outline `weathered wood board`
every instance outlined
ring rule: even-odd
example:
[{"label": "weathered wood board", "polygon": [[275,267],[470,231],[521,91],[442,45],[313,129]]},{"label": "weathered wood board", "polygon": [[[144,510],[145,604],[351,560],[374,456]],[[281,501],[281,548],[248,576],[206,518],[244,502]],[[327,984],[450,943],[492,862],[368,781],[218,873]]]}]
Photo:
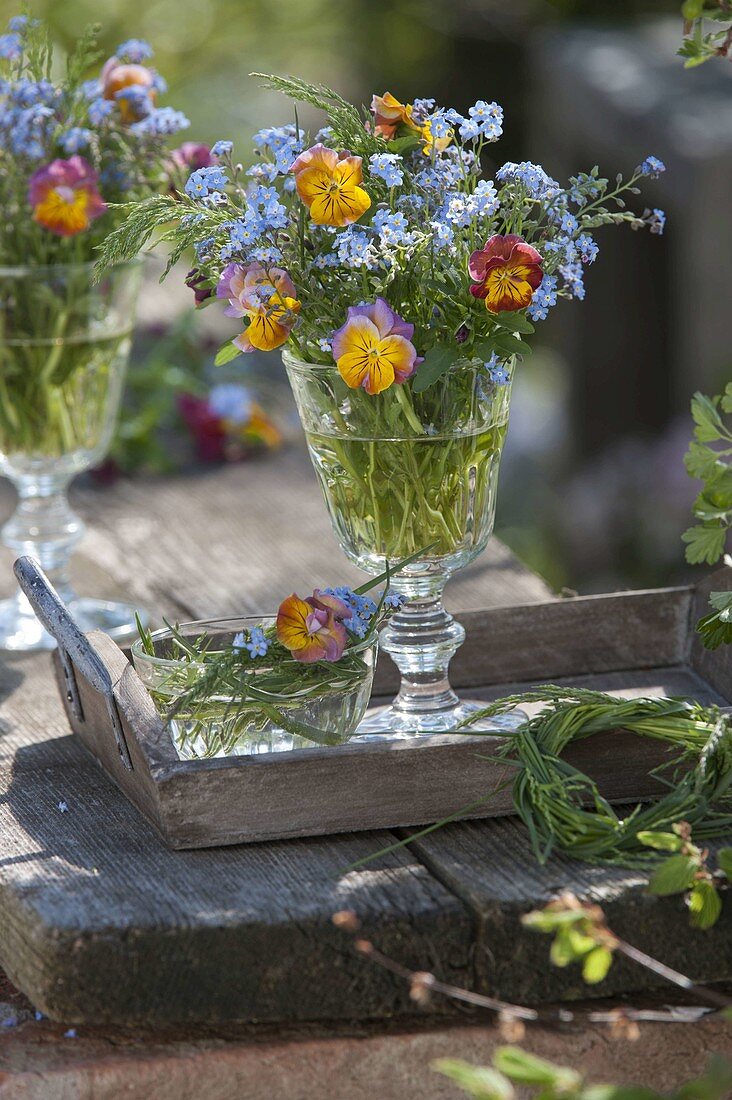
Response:
[{"label": "weathered wood board", "polygon": [[[521,928],[520,915],[564,888],[611,905],[612,917],[658,955],[696,977],[732,976],[732,923],[726,910],[714,934],[689,935],[687,912],[677,899],[648,899],[638,875],[620,870],[592,872],[573,861],[554,859],[539,873],[519,826],[509,817],[456,824],[431,839],[447,838],[440,855],[424,842],[352,871],[351,863],[397,840],[399,833],[385,831],[173,853],[73,736],[45,655],[0,656],[0,963],[38,1008],[68,1025],[193,1025],[202,1032],[226,1021],[313,1021],[412,1018],[416,1010],[400,983],[353,955],[349,940],[336,934],[329,921],[334,910],[349,906],[361,913],[365,934],[409,966],[433,968],[447,981],[533,1001],[609,993],[608,983],[581,988],[576,972],[548,967],[548,941]],[[76,503],[92,525],[82,547],[80,589],[133,600],[159,614],[183,619],[272,608],[285,590],[357,578],[333,537],[307,457],[293,452],[272,460],[169,481],[121,483],[112,489],[76,491]],[[447,586],[451,609],[535,603],[552,599],[547,586],[494,541],[481,559]],[[578,683],[627,694],[693,694],[710,703],[726,696],[716,659],[698,675],[687,663],[660,665],[647,650],[644,667],[631,672],[606,659],[613,670],[577,676]],[[623,971],[622,992],[633,993],[646,980],[642,970]],[[378,671],[381,693],[391,692],[395,679],[387,660]],[[488,699],[523,685],[503,683],[470,694]],[[463,1012],[437,1000],[426,1012]],[[292,515],[307,537],[293,546]]]},{"label": "weathered wood board", "polygon": [[[576,971],[548,967],[548,940],[521,928],[520,916],[565,888],[612,906],[612,918],[665,961],[675,961],[696,977],[732,977],[732,922],[725,913],[715,933],[689,935],[687,910],[677,898],[649,899],[636,872],[590,868],[559,857],[538,869],[520,825],[511,817],[463,823],[353,871],[349,865],[395,842],[401,834],[385,831],[173,853],[72,734],[44,655],[0,659],[0,965],[41,1011],[70,1025],[218,1025],[226,1021],[311,1021],[409,1018],[416,1012],[401,984],[354,955],[349,940],[334,931],[329,918],[339,908],[353,908],[363,918],[364,933],[395,957],[418,969],[433,968],[446,980],[508,997],[518,994],[533,1002],[641,989],[648,980],[643,971],[625,969],[595,989],[583,988]],[[580,677],[587,686],[645,694],[704,690],[692,672],[668,669]],[[437,999],[429,1012],[462,1012]],[[478,697],[493,698],[503,689],[476,690]]]}]

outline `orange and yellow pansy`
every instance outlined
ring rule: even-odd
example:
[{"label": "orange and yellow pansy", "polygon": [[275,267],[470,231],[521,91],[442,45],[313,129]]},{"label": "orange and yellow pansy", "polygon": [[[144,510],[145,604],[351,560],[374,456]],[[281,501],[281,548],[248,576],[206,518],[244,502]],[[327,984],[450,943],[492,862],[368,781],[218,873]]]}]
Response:
[{"label": "orange and yellow pansy", "polygon": [[256,262],[246,265],[231,263],[223,271],[216,288],[216,297],[228,299],[229,303],[224,312],[227,316],[248,318],[248,327],[232,341],[240,351],[247,353],[257,350],[271,351],[285,343],[300,311],[300,303],[296,296],[296,290],[288,274],[283,270],[276,268],[266,268]]},{"label": "orange and yellow pansy", "polygon": [[433,148],[440,153],[448,147],[453,139],[452,133],[434,139],[430,120],[425,118],[422,122],[414,118],[414,105],[403,104],[389,92],[385,92],[383,96],[373,95],[371,107],[374,118],[374,132],[388,141],[398,136],[400,130],[404,133],[414,132],[422,138],[424,155],[431,155]]},{"label": "orange and yellow pansy", "polygon": [[66,160],[57,159],[35,172],[29,180],[28,200],[33,209],[33,220],[59,237],[71,237],[87,229],[93,220],[108,209],[97,189],[98,174],[83,157],[75,155]]},{"label": "orange and yellow pansy", "polygon": [[321,660],[338,661],[343,654],[348,638],[343,622],[354,614],[349,607],[335,596],[316,590],[311,597],[304,600],[294,594],[286,598],[279,607],[276,622],[277,637],[280,643],[290,651],[295,660],[305,663],[310,663]]},{"label": "orange and yellow pansy", "polygon": [[315,224],[342,227],[358,221],[371,205],[370,195],[359,185],[363,182],[362,158],[338,152],[318,143],[298,156],[289,170],[294,174],[298,195],[309,210],[311,219]]}]

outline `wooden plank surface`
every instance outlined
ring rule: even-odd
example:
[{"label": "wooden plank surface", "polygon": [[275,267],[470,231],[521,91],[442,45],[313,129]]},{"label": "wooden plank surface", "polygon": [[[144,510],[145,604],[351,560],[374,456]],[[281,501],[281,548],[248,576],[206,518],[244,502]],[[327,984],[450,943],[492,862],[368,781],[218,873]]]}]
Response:
[{"label": "wooden plank surface", "polygon": [[[633,944],[672,967],[700,981],[728,979],[732,973],[732,923],[729,897],[719,923],[709,931],[695,932],[688,927],[688,913],[680,897],[660,898],[648,895],[645,876],[622,868],[591,866],[557,854],[541,867],[532,855],[526,832],[516,817],[492,820],[489,830],[482,822],[456,823],[416,841],[409,846],[444,884],[465,902],[477,919],[476,985],[481,991],[519,1002],[540,1002],[552,997],[574,999],[588,996],[577,966],[559,970],[548,961],[551,938],[521,927],[520,914],[545,905],[556,894],[568,889],[580,897],[596,901],[604,908],[610,927]],[[653,987],[657,981],[643,969],[620,958],[596,990],[610,994]]]},{"label": "wooden plank surface", "polygon": [[[558,974],[536,965],[537,956],[512,950],[519,914],[540,895],[534,866],[512,825],[495,822],[470,825],[486,876],[492,866],[513,883],[513,897],[476,873],[473,893],[464,884],[474,876],[460,842],[455,848],[458,871],[433,847],[402,851],[359,870],[345,870],[355,860],[393,841],[395,833],[383,832],[189,852],[171,853],[74,738],[70,736],[46,655],[0,658],[0,962],[41,1009],[70,1023],[372,1018],[414,1012],[400,985],[355,957],[329,924],[333,910],[350,906],[361,914],[367,935],[411,966],[434,968],[447,980],[472,985],[477,975],[499,994],[520,987],[532,1000],[544,997]],[[122,483],[111,490],[84,490],[76,495],[87,518],[96,519],[80,560],[84,591],[127,595],[162,615],[193,616],[269,609],[282,592],[358,576],[337,548],[305,456],[294,451],[270,462],[227,469],[167,483]],[[497,544],[452,586],[452,607],[546,601],[549,591]],[[615,670],[581,680],[601,687],[648,692],[705,690],[695,674],[668,665],[628,676]],[[561,864],[540,889],[575,888],[584,882],[574,865]],[[689,945],[685,911],[677,904],[674,927],[679,940]],[[500,909],[504,924],[491,934],[491,913]],[[501,962],[494,975],[485,970],[487,956]],[[638,988],[638,975],[628,975],[626,988]],[[497,910],[489,910],[488,895],[494,888]],[[706,952],[710,939],[687,949]],[[487,698],[510,686],[485,690]],[[618,884],[618,906],[627,888]]]},{"label": "wooden plank surface", "polygon": [[[364,575],[346,559],[333,535],[319,488],[305,450],[295,446],[271,458],[165,479],[122,480],[112,487],[81,486],[72,491],[72,502],[89,526],[72,571],[82,594],[127,598],[148,608],[159,621],[162,616],[183,619],[270,612],[292,590],[305,595],[318,585],[364,582]],[[492,540],[482,557],[450,581],[446,602],[451,609],[544,602],[553,595],[544,581],[523,566],[498,540]],[[0,548],[0,593],[12,590],[11,556]],[[0,480],[0,523],[11,513],[12,495],[6,483]]]},{"label": "wooden plank surface", "polygon": [[[476,824],[474,858],[483,871],[465,868],[461,885],[428,848],[402,851],[355,871],[346,869],[355,860],[393,842],[396,834],[384,832],[189,852],[171,852],[65,728],[61,705],[43,656],[7,659],[0,684],[4,697],[0,717],[0,963],[43,1011],[72,1023],[173,1023],[191,1021],[367,1018],[414,1012],[399,985],[356,959],[329,926],[333,910],[355,908],[380,946],[414,966],[436,968],[442,976],[471,986],[477,980],[472,967],[485,956],[500,959],[500,972],[488,974],[493,991],[512,996],[519,989],[531,1000],[574,994],[578,988],[566,975],[537,965],[539,943],[527,951],[511,946],[520,940],[519,915],[549,891],[582,888],[588,872],[564,860],[542,880],[516,826],[507,830],[496,821]],[[698,692],[701,686],[693,673],[666,669],[637,674],[632,690]],[[687,967],[706,957],[710,938],[688,939],[685,908],[676,901],[668,923],[689,953]],[[488,900],[492,894],[502,923],[488,934]],[[621,673],[582,680],[617,690]],[[434,837],[434,846],[450,853],[453,831]],[[637,988],[641,976],[625,972],[621,987]],[[624,879],[619,885],[618,906],[624,906]],[[475,882],[475,897],[464,882]],[[462,859],[459,843],[453,858]]]},{"label": "wooden plank surface", "polygon": [[237,1019],[305,1019],[382,1016],[409,1009],[404,990],[376,969],[362,967],[329,924],[333,912],[349,904],[358,908],[370,933],[415,965],[441,965],[455,981],[468,982],[472,920],[462,904],[406,852],[380,860],[362,871],[346,872],[351,862],[391,842],[387,833],[174,854],[107,778],[75,738],[66,734],[60,702],[50,678],[47,655],[14,660],[0,682],[4,694],[23,676],[21,714],[7,697],[3,705],[0,774],[0,964],[42,1011],[71,1022],[127,1022]]}]

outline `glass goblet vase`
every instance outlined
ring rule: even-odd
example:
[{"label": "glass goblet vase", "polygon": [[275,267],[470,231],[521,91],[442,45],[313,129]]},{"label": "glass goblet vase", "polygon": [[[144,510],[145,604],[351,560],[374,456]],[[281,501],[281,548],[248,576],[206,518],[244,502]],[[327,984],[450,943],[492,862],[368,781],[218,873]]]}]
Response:
[{"label": "glass goblet vase", "polygon": [[[482,360],[459,359],[427,390],[417,394],[411,384],[395,384],[376,396],[346,386],[336,367],[308,363],[286,350],[283,356],[314,465],[336,535],[346,556],[371,575],[381,573],[385,566],[417,554],[416,559],[394,576],[390,585],[408,600],[381,632],[380,643],[401,672],[401,689],[391,705],[369,713],[359,728],[358,736],[408,736],[451,730],[486,704],[459,698],[449,684],[448,664],[465,637],[464,629],[445,609],[441,598],[448,578],[483,552],[493,528],[499,464],[507,428],[513,363],[508,363],[502,382],[493,381]],[[520,717],[510,715],[478,721],[474,728],[504,733],[518,726]]]},{"label": "glass goblet vase", "polygon": [[[134,634],[134,610],[124,603],[78,597],[71,588],[68,572],[70,555],[85,531],[84,524],[68,505],[67,488],[73,476],[97,464],[105,456],[112,438],[121,399],[141,275],[141,263],[137,260],[111,269],[95,284],[92,263],[46,266],[0,267],[0,473],[11,481],[19,496],[15,513],[2,529],[2,542],[17,555],[28,554],[37,559],[84,630],[101,628],[119,641]],[[51,648],[56,644],[39,624],[25,596],[20,593],[0,603],[0,649],[21,651]]]}]

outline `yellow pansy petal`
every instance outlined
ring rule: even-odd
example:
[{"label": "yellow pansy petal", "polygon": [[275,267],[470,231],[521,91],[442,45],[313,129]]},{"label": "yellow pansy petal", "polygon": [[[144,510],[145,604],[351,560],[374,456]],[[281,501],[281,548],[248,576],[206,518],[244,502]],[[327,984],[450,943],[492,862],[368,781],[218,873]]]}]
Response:
[{"label": "yellow pansy petal", "polygon": [[338,163],[333,172],[333,177],[341,187],[358,185],[363,181],[362,161],[362,157],[347,157]]},{"label": "yellow pansy petal", "polygon": [[361,386],[369,370],[369,360],[368,356],[361,352],[349,352],[338,359],[337,364],[339,372],[346,383],[351,388],[357,388]]},{"label": "yellow pansy petal", "polygon": [[394,367],[388,358],[379,355],[372,360],[368,368],[363,384],[365,391],[370,395],[375,395],[389,388],[394,382],[395,378]]},{"label": "yellow pansy petal", "polygon": [[252,320],[247,329],[247,335],[251,344],[260,351],[271,351],[285,343],[289,335],[290,330],[277,322],[274,318],[261,315]]},{"label": "yellow pansy petal", "polygon": [[317,196],[329,191],[332,181],[331,174],[318,167],[307,167],[296,175],[296,186],[299,196],[306,205],[310,205]]}]

